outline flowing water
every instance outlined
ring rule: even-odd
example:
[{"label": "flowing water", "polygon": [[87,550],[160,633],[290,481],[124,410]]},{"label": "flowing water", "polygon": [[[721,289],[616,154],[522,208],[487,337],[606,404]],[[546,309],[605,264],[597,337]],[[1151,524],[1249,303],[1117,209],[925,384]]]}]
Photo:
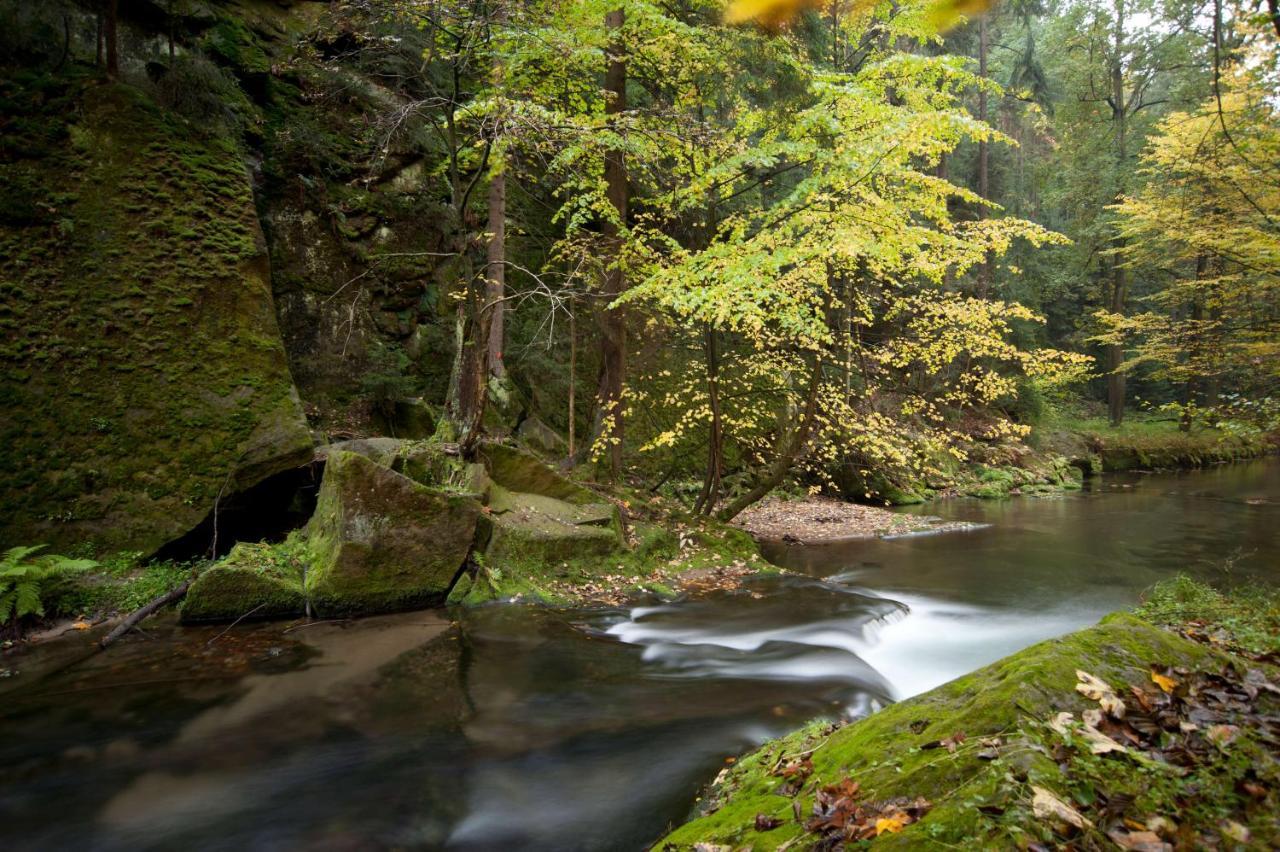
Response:
[{"label": "flowing water", "polygon": [[700,788],[734,755],[817,716],[861,716],[1039,640],[1089,624],[1106,612],[1132,605],[1153,582],[1181,571],[1219,582],[1280,582],[1280,463],[1255,462],[1194,473],[1106,477],[1083,494],[991,502],[956,500],[925,511],[984,525],[964,532],[818,546],[769,548],[769,557],[798,573],[756,580],[740,591],[635,608],[558,611],[516,604],[409,614],[344,623],[186,628],[168,625],[51,674],[21,672],[0,695],[0,845],[7,849],[558,849],[641,849],[689,811]]}]

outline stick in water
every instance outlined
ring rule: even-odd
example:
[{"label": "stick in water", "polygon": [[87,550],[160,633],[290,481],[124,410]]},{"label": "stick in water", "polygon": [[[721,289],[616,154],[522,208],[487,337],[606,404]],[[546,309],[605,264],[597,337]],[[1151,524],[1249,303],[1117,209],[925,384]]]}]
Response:
[{"label": "stick in water", "polygon": [[99,648],[105,649],[127,633],[143,620],[161,608],[185,596],[194,578],[188,578],[184,582],[152,600],[129,615],[109,633],[99,641]]}]

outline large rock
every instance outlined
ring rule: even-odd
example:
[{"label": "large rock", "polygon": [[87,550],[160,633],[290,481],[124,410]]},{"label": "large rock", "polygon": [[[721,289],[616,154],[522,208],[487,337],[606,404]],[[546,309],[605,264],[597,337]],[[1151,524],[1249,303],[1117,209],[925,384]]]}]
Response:
[{"label": "large rock", "polygon": [[470,553],[481,505],[471,497],[430,489],[363,456],[339,451],[329,455],[315,513],[305,530],[309,554],[305,588],[315,610],[323,614],[385,612],[442,602]]},{"label": "large rock", "polygon": [[429,488],[359,453],[329,448],[316,510],[309,523],[278,545],[239,544],[226,559],[206,571],[192,587],[181,612],[185,621],[228,620],[250,614],[255,618],[300,615],[308,606],[315,615],[359,615],[403,610],[442,603],[465,564],[476,536],[481,504],[472,496]]},{"label": "large rock", "polygon": [[184,599],[181,610],[182,619],[189,622],[229,620],[243,617],[257,619],[287,617],[304,614],[306,601],[303,585],[305,566],[297,557],[299,542],[295,536],[284,546],[275,547],[259,543],[238,543],[228,556],[208,569],[195,581]]},{"label": "large rock", "polygon": [[487,534],[485,553],[487,564],[502,571],[539,572],[568,560],[594,556],[605,556],[619,551],[623,545],[616,519],[616,509],[608,504],[591,504],[577,505],[545,496],[510,492],[494,485],[489,514],[485,518],[481,534]]},{"label": "large rock", "polygon": [[480,452],[483,461],[494,483],[512,492],[538,494],[571,503],[582,504],[600,502],[600,496],[562,476],[532,453],[503,444],[491,443],[482,446]]},{"label": "large rock", "polygon": [[[1191,667],[1221,666],[1225,659],[1209,649],[1129,615],[1117,613],[1091,628],[1038,644],[918,696],[899,702],[836,731],[822,721],[766,745],[737,761],[701,798],[700,814],[653,845],[664,850],[727,848],[811,848],[819,839],[793,818],[794,808],[810,813],[814,791],[848,777],[858,781],[865,801],[925,797],[935,806],[922,821],[875,841],[875,848],[1006,848],[982,840],[981,814],[975,807],[1007,771],[1031,775],[1031,782],[1051,787],[1060,782],[1061,770],[1040,745],[1020,737],[1017,728],[1029,720],[1049,720],[1062,710],[1078,714],[1099,704],[1076,691],[1077,671],[1086,671],[1122,691],[1125,684],[1149,683],[1152,663]],[[811,755],[812,773],[802,792],[793,798],[780,792],[784,780],[775,774],[780,755]],[[965,735],[971,745],[991,736],[999,742],[999,761],[985,760],[982,748],[969,745],[952,753],[935,749],[939,741],[957,734]],[[779,818],[777,829],[764,834],[756,828],[759,816]]]},{"label": "large rock", "polygon": [[309,460],[313,449],[277,326],[265,246],[242,153],[230,138],[197,132],[161,112],[138,91],[127,86],[47,82],[38,89],[13,82],[2,84],[9,122],[0,145],[0,504],[0,539],[61,545],[90,540],[107,549],[154,550],[198,525],[218,498]]},{"label": "large rock", "polygon": [[517,429],[516,434],[521,443],[535,451],[551,458],[563,458],[568,455],[568,446],[565,439],[536,416],[530,415],[525,418]]}]

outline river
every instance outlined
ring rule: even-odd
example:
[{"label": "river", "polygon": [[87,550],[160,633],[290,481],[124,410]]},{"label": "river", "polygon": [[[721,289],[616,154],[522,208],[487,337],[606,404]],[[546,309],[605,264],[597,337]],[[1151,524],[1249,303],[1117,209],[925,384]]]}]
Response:
[{"label": "river", "polygon": [[989,502],[965,499],[931,505],[919,511],[982,525],[968,531],[831,545],[767,547],[768,557],[797,573],[755,580],[739,592],[629,608],[560,611],[526,605],[494,605],[467,611],[430,611],[341,623],[182,628],[170,622],[56,674],[20,673],[0,696],[0,840],[5,849],[557,849],[642,849],[688,812],[700,790],[733,756],[816,716],[861,716],[1037,641],[1090,624],[1106,612],[1133,605],[1151,583],[1180,572],[1221,583],[1280,582],[1280,463],[1260,461],[1192,473],[1106,476],[1079,494]]}]

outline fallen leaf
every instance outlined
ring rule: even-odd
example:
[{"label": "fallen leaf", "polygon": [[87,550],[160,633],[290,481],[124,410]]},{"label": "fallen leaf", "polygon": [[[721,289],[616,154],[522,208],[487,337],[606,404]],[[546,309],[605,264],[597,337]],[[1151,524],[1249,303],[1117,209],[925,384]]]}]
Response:
[{"label": "fallen leaf", "polygon": [[1221,829],[1223,835],[1230,839],[1240,843],[1249,843],[1251,839],[1251,832],[1247,827],[1233,820],[1227,820],[1222,824]]},{"label": "fallen leaf", "polygon": [[1154,671],[1151,672],[1151,679],[1164,693],[1171,693],[1176,686],[1178,682],[1172,678]]},{"label": "fallen leaf", "polygon": [[1032,785],[1033,799],[1032,805],[1034,817],[1041,819],[1055,819],[1080,829],[1091,828],[1092,823],[1072,807],[1064,802],[1051,792],[1043,788]]},{"label": "fallen leaf", "polygon": [[1172,852],[1174,846],[1161,840],[1159,836],[1153,832],[1149,831],[1126,832],[1119,829],[1113,829],[1106,834],[1110,839],[1123,849],[1139,852]]},{"label": "fallen leaf", "polygon": [[1064,711],[1058,713],[1048,723],[1051,729],[1063,736],[1066,736],[1070,734],[1069,724],[1074,721],[1074,714]]},{"label": "fallen leaf", "polygon": [[1206,732],[1206,736],[1211,742],[1220,747],[1224,747],[1234,741],[1239,732],[1238,726],[1227,724],[1218,724],[1210,727]]},{"label": "fallen leaf", "polygon": [[905,815],[893,815],[888,817],[884,817],[877,819],[874,826],[875,834],[877,837],[885,833],[895,833],[900,832],[906,823]]},{"label": "fallen leaf", "polygon": [[77,621],[71,626],[77,630],[86,630],[90,629],[92,625],[87,622],[83,621]]},{"label": "fallen leaf", "polygon": [[1093,675],[1078,669],[1076,675],[1080,682],[1076,684],[1076,690],[1086,697],[1099,702],[1103,711],[1114,718],[1119,719],[1124,718],[1125,708],[1124,703],[1116,694],[1109,684]]},{"label": "fallen leaf", "polygon": [[754,825],[756,832],[772,831],[783,824],[784,820],[761,813],[755,816]]},{"label": "fallen leaf", "polygon": [[1079,732],[1088,742],[1091,753],[1099,755],[1114,752],[1127,752],[1128,750],[1125,746],[1111,738],[1089,725],[1084,725]]}]

